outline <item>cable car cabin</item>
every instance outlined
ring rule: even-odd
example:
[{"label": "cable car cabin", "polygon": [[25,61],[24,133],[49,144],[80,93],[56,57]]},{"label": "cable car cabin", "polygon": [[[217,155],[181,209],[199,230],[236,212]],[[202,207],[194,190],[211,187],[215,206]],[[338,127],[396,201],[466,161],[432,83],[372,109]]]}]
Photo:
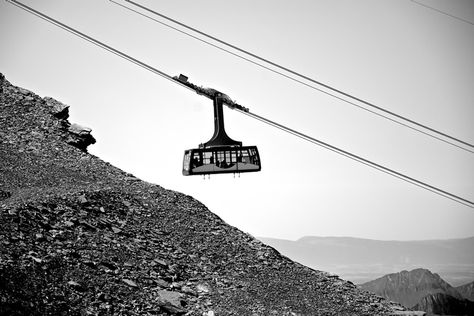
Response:
[{"label": "cable car cabin", "polygon": [[252,172],[257,172],[261,170],[261,163],[258,151],[256,146],[242,146],[242,142],[231,139],[227,134],[224,127],[224,123],[223,104],[225,103],[232,108],[237,108],[243,111],[249,111],[233,101],[226,95],[214,89],[206,88],[198,88],[191,84],[187,83],[187,76],[180,75],[177,80],[193,88],[200,94],[204,94],[213,100],[214,114],[214,133],[212,137],[208,142],[199,145],[199,148],[186,150],[184,154],[182,174],[186,176],[193,175],[197,175]]},{"label": "cable car cabin", "polygon": [[184,155],[183,164],[183,175],[200,175],[226,173],[256,172],[261,170],[260,158],[256,146],[244,146],[240,147],[222,146],[223,147],[203,148],[186,150]]}]

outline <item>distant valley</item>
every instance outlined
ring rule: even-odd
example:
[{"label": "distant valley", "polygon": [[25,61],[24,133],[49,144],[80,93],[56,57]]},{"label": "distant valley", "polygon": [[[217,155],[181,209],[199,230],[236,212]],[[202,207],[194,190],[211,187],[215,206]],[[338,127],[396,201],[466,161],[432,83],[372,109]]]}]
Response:
[{"label": "distant valley", "polygon": [[455,287],[467,284],[474,280],[474,237],[459,239],[415,241],[385,241],[346,237],[321,237],[307,236],[295,241],[271,238],[258,238],[263,242],[273,247],[284,255],[296,261],[315,269],[331,272],[357,284],[365,283],[391,273],[420,268],[424,268],[440,275],[446,282]]}]

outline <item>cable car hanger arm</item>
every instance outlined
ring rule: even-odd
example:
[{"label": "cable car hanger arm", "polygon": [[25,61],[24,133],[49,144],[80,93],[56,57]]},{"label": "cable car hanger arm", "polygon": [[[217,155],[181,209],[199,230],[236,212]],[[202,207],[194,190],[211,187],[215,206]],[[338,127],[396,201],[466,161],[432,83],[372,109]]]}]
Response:
[{"label": "cable car hanger arm", "polygon": [[208,88],[196,85],[188,81],[188,77],[184,75],[180,74],[180,76],[171,77],[176,81],[185,86],[197,92],[197,94],[202,95],[211,99],[214,100],[214,98],[218,96],[222,98],[225,105],[232,109],[237,109],[244,112],[249,112],[249,109],[237,103],[233,100],[227,95],[223,93],[212,88]]}]

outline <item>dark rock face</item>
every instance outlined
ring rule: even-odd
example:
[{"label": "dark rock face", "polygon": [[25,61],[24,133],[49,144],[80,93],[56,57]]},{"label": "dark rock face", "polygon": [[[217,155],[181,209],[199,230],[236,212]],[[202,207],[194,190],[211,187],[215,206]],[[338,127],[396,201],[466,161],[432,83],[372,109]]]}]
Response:
[{"label": "dark rock face", "polygon": [[359,286],[364,289],[382,296],[393,301],[398,302],[407,307],[412,307],[418,303],[424,296],[431,294],[442,293],[450,295],[458,299],[463,299],[456,290],[443,280],[436,274],[431,273],[429,270],[423,269],[416,269],[411,271],[403,271],[399,273],[390,274],[376,280],[365,283]]},{"label": "dark rock face", "polygon": [[474,302],[474,282],[472,282],[458,287],[456,287],[456,289],[464,298]]},{"label": "dark rock face", "polygon": [[474,302],[464,299],[458,299],[449,295],[442,293],[438,293],[425,296],[414,308],[425,311],[430,315],[474,315]]},{"label": "dark rock face", "polygon": [[390,315],[394,307],[382,298],[361,290],[354,285],[324,272],[313,270],[292,261],[248,235],[228,225],[193,198],[140,180],[85,152],[92,139],[70,146],[70,137],[82,137],[67,120],[67,107],[51,99],[43,99],[29,91],[13,86],[1,76],[0,119],[0,315],[290,315]]}]

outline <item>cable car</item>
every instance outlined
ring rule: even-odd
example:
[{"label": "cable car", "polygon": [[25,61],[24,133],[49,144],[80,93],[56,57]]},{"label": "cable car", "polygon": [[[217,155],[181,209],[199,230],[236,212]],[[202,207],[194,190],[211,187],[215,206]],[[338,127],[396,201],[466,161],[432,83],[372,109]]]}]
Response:
[{"label": "cable car", "polygon": [[242,146],[242,142],[231,139],[226,133],[224,128],[223,103],[231,103],[230,107],[235,107],[236,104],[226,95],[214,89],[207,89],[205,94],[213,97],[214,111],[214,125],[215,127],[214,134],[208,142],[199,145],[199,148],[185,150],[183,161],[183,175],[204,175],[230,173],[256,172],[261,170],[261,163],[257,147],[255,146]]},{"label": "cable car", "polygon": [[241,146],[239,147],[224,146],[220,147],[191,149],[185,151],[183,163],[183,175],[200,175],[224,173],[236,173],[260,171],[261,168],[258,151],[256,146]]}]

